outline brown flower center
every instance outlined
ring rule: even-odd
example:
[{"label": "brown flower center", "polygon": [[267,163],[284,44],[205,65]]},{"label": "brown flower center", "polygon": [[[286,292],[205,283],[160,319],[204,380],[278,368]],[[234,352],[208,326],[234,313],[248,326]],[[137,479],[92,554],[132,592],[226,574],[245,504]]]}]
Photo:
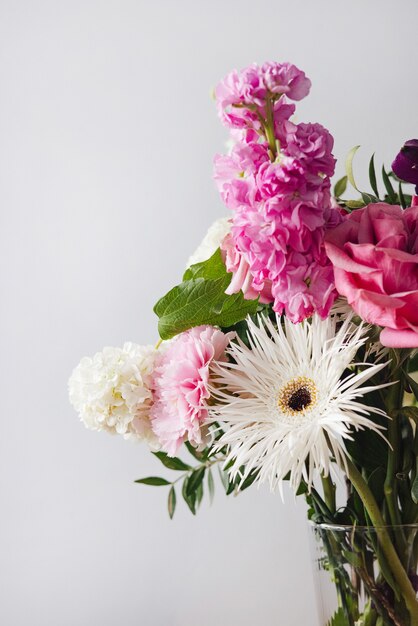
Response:
[{"label": "brown flower center", "polygon": [[277,403],[280,410],[284,413],[293,416],[303,414],[310,408],[316,404],[318,395],[317,388],[313,380],[307,377],[301,376],[290,380],[280,389]]}]

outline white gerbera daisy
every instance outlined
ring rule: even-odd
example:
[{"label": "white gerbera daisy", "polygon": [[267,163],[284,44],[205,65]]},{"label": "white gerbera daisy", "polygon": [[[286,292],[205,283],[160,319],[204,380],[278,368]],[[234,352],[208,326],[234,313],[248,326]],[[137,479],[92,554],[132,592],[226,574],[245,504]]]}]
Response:
[{"label": "white gerbera daisy", "polygon": [[259,317],[259,325],[248,319],[248,347],[241,341],[230,345],[228,351],[232,361],[214,365],[215,382],[216,386],[213,390],[214,404],[209,412],[211,420],[218,423],[223,433],[217,444],[217,450],[227,446],[226,464],[233,462],[229,471],[231,479],[241,476],[242,481],[254,470],[258,470],[258,482],[268,481],[273,491],[288,474],[292,485],[296,489],[302,478],[311,486],[315,469],[325,475],[329,475],[332,454],[339,465],[344,465],[345,453],[344,439],[351,439],[351,431],[366,428],[378,431],[382,429],[367,417],[372,412],[382,415],[387,415],[378,408],[372,408],[358,401],[364,394],[381,387],[361,385],[384,367],[386,363],[373,364],[365,363],[361,369],[342,378],[344,371],[351,366],[358,350],[366,341],[364,325],[356,326],[349,316],[337,329],[338,315],[323,320],[316,315],[310,320],[295,325],[286,320],[283,327],[279,318],[276,327],[267,317]]}]

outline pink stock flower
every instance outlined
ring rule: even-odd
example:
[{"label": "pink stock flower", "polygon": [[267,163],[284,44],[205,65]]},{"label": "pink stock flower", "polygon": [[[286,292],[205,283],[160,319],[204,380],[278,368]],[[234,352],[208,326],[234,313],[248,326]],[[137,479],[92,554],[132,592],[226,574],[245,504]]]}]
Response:
[{"label": "pink stock flower", "polygon": [[280,314],[284,312],[292,322],[299,323],[316,312],[323,318],[327,317],[334,301],[336,296],[333,278],[333,271],[332,266],[324,256],[316,260],[299,253],[292,253],[287,260],[285,269],[273,284],[272,291],[274,298],[273,309]]},{"label": "pink stock flower", "polygon": [[234,333],[225,333],[210,326],[198,326],[178,335],[158,358],[153,376],[152,384],[154,403],[151,409],[151,418],[152,428],[164,451],[171,456],[175,456],[180,445],[186,440],[196,447],[204,443],[204,433],[201,428],[207,417],[207,402],[210,396],[209,388],[210,366],[213,361],[224,360],[224,352]]},{"label": "pink stock flower", "polygon": [[309,172],[316,174],[322,173],[329,177],[333,175],[336,161],[332,153],[334,141],[332,135],[324,127],[319,124],[309,124],[301,123],[294,126],[294,134],[288,139],[286,149],[287,154],[299,160]]},{"label": "pink stock flower", "polygon": [[[338,207],[331,206],[330,177],[334,173],[335,160],[332,154],[333,139],[329,132],[319,124],[295,124],[289,120],[296,107],[286,99],[299,100],[309,92],[311,82],[302,71],[290,64],[266,63],[261,67],[254,65],[241,72],[232,72],[217,88],[218,107],[227,125],[235,127],[232,132],[237,142],[229,155],[215,157],[215,179],[223,200],[233,212],[231,232],[221,245],[227,270],[233,274],[227,293],[243,292],[246,298],[260,297],[261,302],[273,302],[274,311],[283,312],[295,323],[317,311],[323,317],[327,315],[336,295],[331,264],[324,252],[324,234],[326,229],[339,223],[341,218]],[[265,101],[269,97],[272,104],[274,134],[279,143],[277,156],[272,154],[260,123],[257,127],[247,124],[248,119],[242,117],[245,110],[252,116],[256,111],[264,119],[266,115]],[[239,124],[231,118],[240,115]]]},{"label": "pink stock flower", "polygon": [[308,95],[311,86],[311,82],[306,76],[304,72],[298,69],[295,65],[288,63],[267,62],[262,65],[261,71],[264,79],[264,83],[269,91],[276,94],[285,94],[292,100],[299,101]]},{"label": "pink stock flower", "polygon": [[381,343],[387,347],[402,348],[418,348],[418,207],[411,207],[405,210],[398,206],[393,206],[383,203],[376,203],[357,210],[350,214],[344,222],[326,234],[326,251],[333,264],[336,287],[339,293],[347,298],[348,302],[361,318],[370,323],[376,324],[384,327],[380,336]]},{"label": "pink stock flower", "polygon": [[262,281],[257,283],[244,256],[240,253],[235,244],[231,235],[232,234],[228,234],[221,243],[221,251],[223,256],[227,271],[233,274],[230,284],[226,291],[227,294],[231,295],[242,291],[245,299],[255,299],[259,297],[261,303],[267,303],[272,302],[271,287],[269,281]]},{"label": "pink stock flower", "polygon": [[219,191],[226,206],[231,209],[235,209],[243,205],[251,204],[251,195],[255,188],[255,176],[260,165],[269,160],[266,144],[252,142],[250,143],[237,143],[234,147],[229,155],[216,155],[214,162],[214,177]]},{"label": "pink stock flower", "polygon": [[[292,100],[300,100],[308,94],[311,83],[304,73],[295,66],[288,63],[266,63],[261,67],[255,63],[240,71],[234,70],[221,81],[215,89],[215,94],[219,115],[224,124],[233,128],[243,128],[247,127],[260,128],[261,124],[257,112],[265,118],[265,103],[269,94],[277,98],[284,94]],[[289,116],[294,112],[290,109]]]}]

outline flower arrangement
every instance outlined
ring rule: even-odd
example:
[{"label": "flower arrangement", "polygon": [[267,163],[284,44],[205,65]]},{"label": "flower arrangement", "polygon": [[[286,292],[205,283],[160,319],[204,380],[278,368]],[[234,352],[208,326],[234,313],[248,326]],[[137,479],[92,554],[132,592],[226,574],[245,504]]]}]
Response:
[{"label": "flower arrangement", "polygon": [[[214,178],[229,215],[216,222],[189,261],[182,280],[155,304],[160,339],[156,347],[127,343],[121,348],[109,348],[80,362],[69,380],[70,400],[87,427],[146,441],[162,466],[175,472],[175,479],[152,476],[135,481],[141,484],[168,487],[168,511],[173,518],[177,503],[177,485],[188,508],[195,515],[206,489],[213,497],[215,466],[228,495],[266,482],[273,492],[289,482],[295,493],[306,498],[309,519],[317,525],[371,529],[362,539],[338,539],[336,532],[326,541],[324,567],[332,574],[340,598],[329,625],[418,625],[417,576],[418,542],[408,529],[418,523],[418,298],[418,140],[408,140],[378,183],[373,156],[369,165],[370,192],[359,191],[353,173],[354,148],[347,158],[346,175],[330,188],[335,166],[332,135],[318,123],[294,122],[295,103],[308,95],[312,82],[293,64],[271,62],[231,72],[214,90],[219,117],[230,132],[231,150],[214,158]],[[349,182],[359,196],[354,200],[345,198]],[[408,195],[404,183],[416,186]],[[191,460],[181,458],[184,449]],[[351,579],[346,566],[353,568]]]}]

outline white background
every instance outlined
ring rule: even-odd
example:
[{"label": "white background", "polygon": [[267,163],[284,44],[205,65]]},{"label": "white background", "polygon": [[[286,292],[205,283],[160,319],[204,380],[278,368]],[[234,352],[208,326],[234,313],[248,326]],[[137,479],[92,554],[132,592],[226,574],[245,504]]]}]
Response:
[{"label": "white background", "polygon": [[212,156],[223,148],[226,133],[217,119],[209,91],[226,72],[254,61],[288,60],[302,67],[314,82],[310,97],[298,107],[298,119],[324,123],[336,137],[335,150],[341,175],[345,154],[355,143],[363,146],[356,164],[360,182],[365,181],[365,165],[373,150],[388,166],[404,140],[418,136],[417,9],[416,0],[394,2],[284,1],[67,1],[0,1],[1,376],[0,497],[0,623],[5,626],[314,626],[314,601],[303,506],[288,493],[285,504],[262,488],[228,500],[219,490],[211,509],[206,503],[195,519],[180,501],[174,522],[166,514],[166,491],[132,484],[134,479],[161,471],[145,447],[83,429],[67,400],[67,377],[82,356],[128,340],[150,344],[158,338],[152,307],[157,298],[179,280],[187,258],[212,221],[225,213],[211,180]]}]

